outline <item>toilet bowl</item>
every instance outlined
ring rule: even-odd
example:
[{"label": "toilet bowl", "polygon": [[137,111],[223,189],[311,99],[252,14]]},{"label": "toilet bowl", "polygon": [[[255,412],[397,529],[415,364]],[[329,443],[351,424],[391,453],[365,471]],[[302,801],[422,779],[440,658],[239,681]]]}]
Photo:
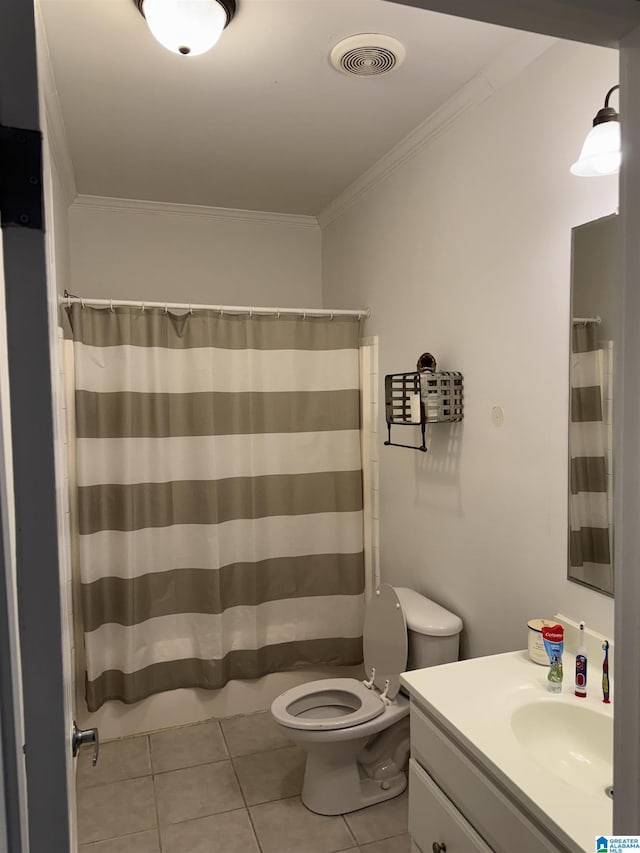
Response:
[{"label": "toilet bowl", "polygon": [[272,717],[286,736],[307,752],[302,800],[309,809],[320,814],[333,815],[354,811],[398,795],[406,788],[407,780],[405,769],[409,751],[409,699],[400,692],[399,676],[402,671],[456,660],[462,622],[458,617],[412,590],[383,584],[376,592],[366,608],[363,638],[366,681],[349,678],[318,680],[291,688],[276,698],[271,707]]}]

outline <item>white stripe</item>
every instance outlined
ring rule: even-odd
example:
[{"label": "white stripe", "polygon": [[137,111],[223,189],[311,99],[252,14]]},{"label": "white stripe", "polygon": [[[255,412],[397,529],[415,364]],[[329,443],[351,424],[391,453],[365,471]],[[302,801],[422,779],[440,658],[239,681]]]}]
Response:
[{"label": "white stripe", "polygon": [[359,387],[358,350],[352,349],[314,351],[296,350],[231,350],[211,348],[191,348],[182,350],[154,347],[119,346],[115,347],[96,347],[75,343],[77,389],[104,392],[118,392],[123,391],[153,393],[319,391],[354,389]]},{"label": "white stripe", "polygon": [[148,528],[131,532],[103,531],[78,537],[82,583],[90,583],[106,576],[133,578],[152,572],[162,572],[177,568],[206,568],[222,566],[238,562],[254,562],[272,558],[331,553],[359,553],[363,547],[362,511],[350,513],[325,513],[230,521],[217,525],[178,525],[161,528]]},{"label": "white stripe", "polygon": [[218,660],[232,650],[255,649],[272,644],[337,637],[355,638],[362,635],[363,611],[363,595],[315,597],[272,601],[254,607],[242,606],[230,608],[221,614],[181,614],[154,618],[133,626],[123,626],[111,623],[85,634],[88,677],[93,680],[106,670],[114,669],[129,673],[157,663],[194,658],[206,660]]},{"label": "white stripe", "polygon": [[344,430],[301,433],[232,435],[158,438],[83,438],[77,440],[78,486],[88,486],[105,483],[127,484],[184,480],[216,480],[225,478],[356,470],[360,468],[360,430]]},{"label": "white stripe", "polygon": [[592,457],[605,456],[606,452],[606,427],[602,421],[595,421],[593,422],[572,422],[570,425],[570,448],[572,457]]},{"label": "white stripe", "polygon": [[575,531],[583,527],[608,528],[609,524],[608,498],[607,493],[582,492],[575,495],[570,495],[570,528]]},{"label": "white stripe", "polygon": [[581,353],[573,353],[571,359],[571,384],[573,388],[597,386],[601,384],[602,372],[601,350],[595,350]]}]

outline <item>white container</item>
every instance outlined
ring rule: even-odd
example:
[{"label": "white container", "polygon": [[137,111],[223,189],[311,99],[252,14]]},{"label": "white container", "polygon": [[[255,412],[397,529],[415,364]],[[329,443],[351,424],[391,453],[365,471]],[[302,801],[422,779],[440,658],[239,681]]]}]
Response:
[{"label": "white container", "polygon": [[530,659],[534,662],[541,665],[550,666],[549,658],[545,649],[542,634],[542,627],[551,627],[557,624],[557,621],[545,619],[531,619],[528,623],[528,651]]}]

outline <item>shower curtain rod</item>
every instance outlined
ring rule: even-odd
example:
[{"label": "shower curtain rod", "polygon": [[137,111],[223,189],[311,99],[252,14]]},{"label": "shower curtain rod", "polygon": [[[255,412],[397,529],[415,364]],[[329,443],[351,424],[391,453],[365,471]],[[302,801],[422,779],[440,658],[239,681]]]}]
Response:
[{"label": "shower curtain rod", "polygon": [[596,325],[600,325],[602,321],[600,316],[599,315],[589,318],[582,318],[578,317],[572,318],[572,324],[580,324],[595,323]]},{"label": "shower curtain rod", "polygon": [[71,294],[65,290],[64,295],[59,297],[60,305],[75,303],[79,303],[83,306],[107,307],[111,308],[122,307],[137,307],[143,310],[147,308],[161,308],[165,310],[183,310],[191,312],[195,310],[207,310],[237,315],[247,314],[251,316],[254,314],[262,316],[298,315],[305,317],[327,317],[352,316],[361,319],[370,317],[372,309],[368,308],[357,310],[344,310],[265,307],[214,305],[190,303],[159,302],[138,300],[134,301],[113,299],[88,299]]}]

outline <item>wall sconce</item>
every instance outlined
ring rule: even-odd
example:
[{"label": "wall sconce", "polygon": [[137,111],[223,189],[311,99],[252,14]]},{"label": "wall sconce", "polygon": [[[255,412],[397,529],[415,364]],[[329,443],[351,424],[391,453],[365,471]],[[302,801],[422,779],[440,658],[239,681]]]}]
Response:
[{"label": "wall sconce", "polygon": [[571,166],[570,172],[577,176],[600,176],[616,174],[619,170],[621,159],[621,141],[619,113],[609,105],[610,97],[614,91],[619,89],[620,85],[615,85],[608,91],[603,108],[599,110],[593,121],[593,126],[586,138],[578,161]]},{"label": "wall sconce", "polygon": [[163,46],[177,54],[194,56],[208,51],[219,39],[223,31],[232,19],[236,10],[236,0],[134,0],[138,9],[145,19],[152,34]]}]

